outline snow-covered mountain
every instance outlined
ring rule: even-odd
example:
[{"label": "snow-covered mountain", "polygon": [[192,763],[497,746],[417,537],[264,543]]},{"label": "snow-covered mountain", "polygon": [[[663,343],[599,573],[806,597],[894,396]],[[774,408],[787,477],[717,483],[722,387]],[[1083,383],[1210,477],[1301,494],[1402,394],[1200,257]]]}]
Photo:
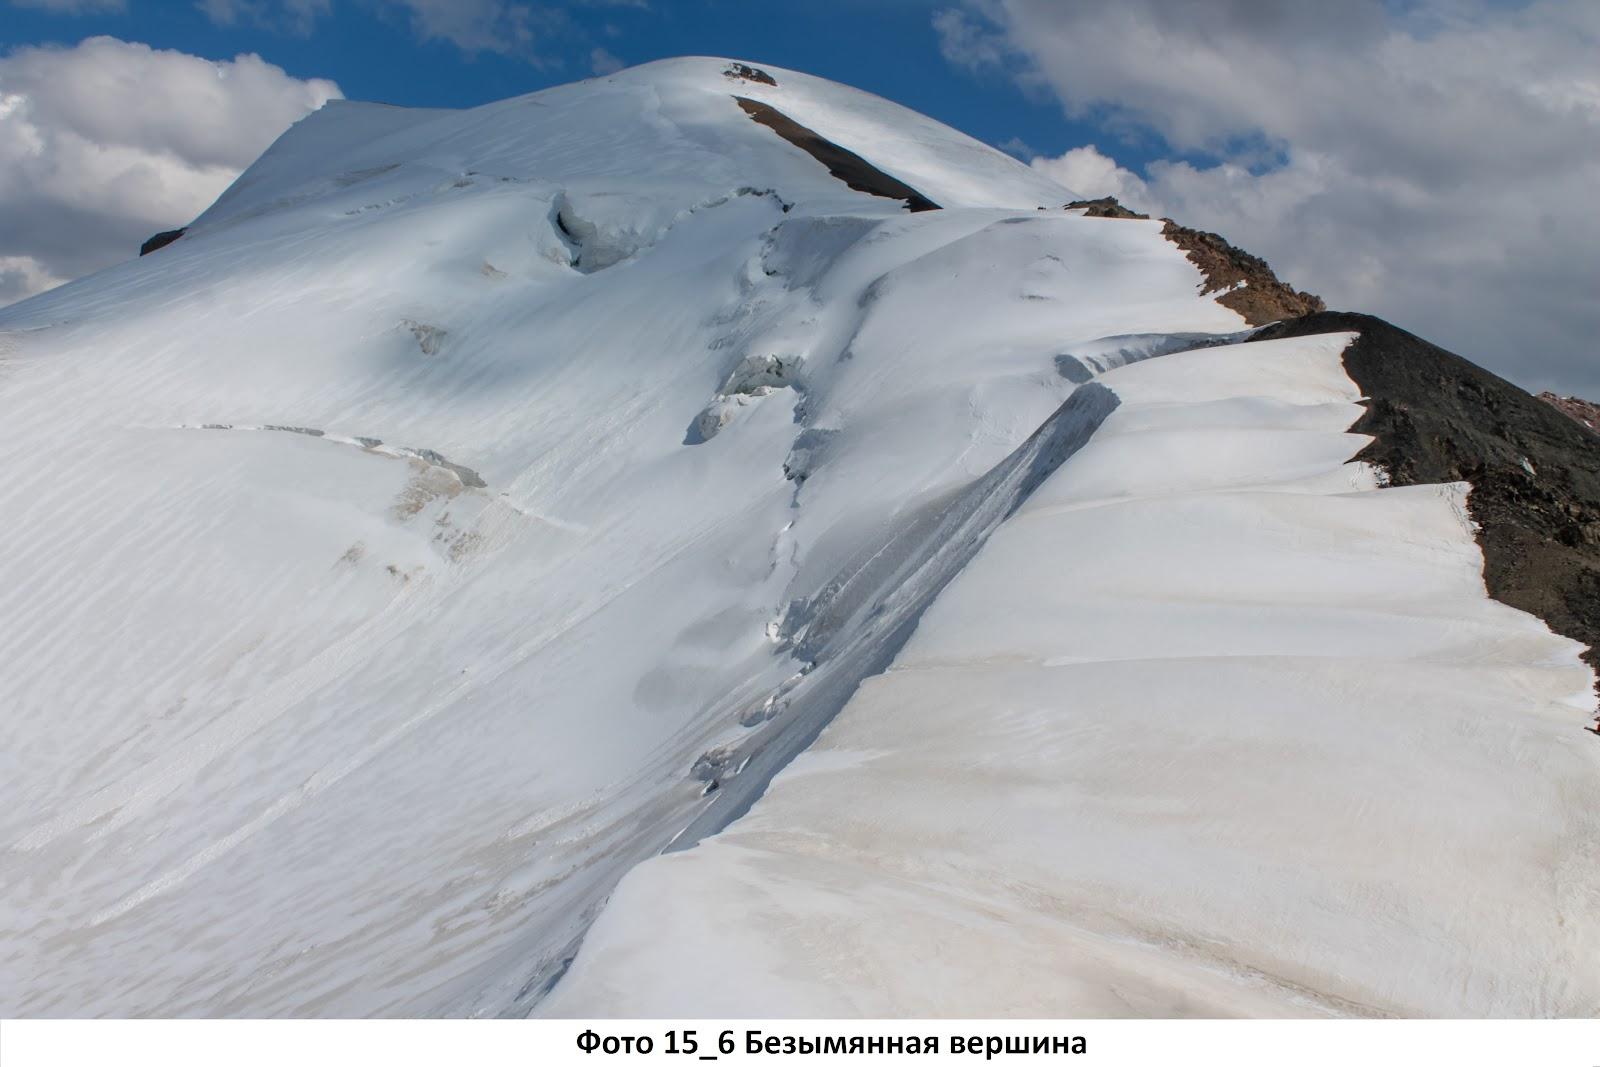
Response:
[{"label": "snow-covered mountain", "polygon": [[1596,1014],[1600,1004],[1600,757],[1589,652],[1600,629],[1600,458],[1590,432],[1547,405],[1374,319],[1321,314],[1253,330],[1317,306],[1217,237],[1089,204],[1001,153],[889,102],[792,71],[684,58],[457,113],[334,102],[294,127],[180,236],[140,258],[0,312],[0,708],[0,1015],[812,1014]]}]

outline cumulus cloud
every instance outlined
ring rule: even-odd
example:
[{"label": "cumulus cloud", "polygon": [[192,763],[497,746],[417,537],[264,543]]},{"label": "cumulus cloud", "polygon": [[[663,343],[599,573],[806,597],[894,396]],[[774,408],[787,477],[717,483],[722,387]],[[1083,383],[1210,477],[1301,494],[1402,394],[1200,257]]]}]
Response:
[{"label": "cumulus cloud", "polygon": [[1090,198],[1112,196],[1130,205],[1146,204],[1152,199],[1146,184],[1139,176],[1117,164],[1114,159],[1101,153],[1093,144],[1072,149],[1058,157],[1035,157],[1029,162],[1032,167],[1068,189]]},{"label": "cumulus cloud", "polygon": [[1133,173],[1093,146],[1034,164],[1086,196],[1110,195],[1218,232],[1270,260],[1281,275],[1343,307],[1379,313],[1526,385],[1600,394],[1600,313],[1594,265],[1600,222],[1591,205],[1600,174],[1600,7],[1589,0],[1543,0],[1514,7],[1470,0],[1352,0],[1334,5],[1317,0],[1126,0],[1114,5],[1080,0],[972,0],[934,19],[947,60],[972,70],[1003,71],[1031,92],[1051,92],[1071,116],[1099,121],[1112,137],[1159,134],[1174,156]]},{"label": "cumulus cloud", "polygon": [[107,37],[94,37],[72,48],[27,46],[0,57],[0,302],[9,302],[135,255],[142,240],[153,232],[182,225],[199,213],[292,122],[342,93],[331,80],[299,80],[252,54],[222,63]]},{"label": "cumulus cloud", "polygon": [[34,294],[57,286],[70,279],[53,276],[33,258],[22,256],[0,256],[0,307]]}]

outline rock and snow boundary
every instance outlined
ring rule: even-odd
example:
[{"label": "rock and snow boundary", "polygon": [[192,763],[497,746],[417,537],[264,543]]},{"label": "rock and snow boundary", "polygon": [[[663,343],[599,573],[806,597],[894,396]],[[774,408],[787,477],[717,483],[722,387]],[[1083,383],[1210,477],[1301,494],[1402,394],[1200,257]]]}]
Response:
[{"label": "rock and snow boundary", "polygon": [[[683,58],[455,113],[336,102],[295,126],[184,234],[155,253],[0,311],[0,515],[0,745],[0,1015],[480,1015],[556,1011],[1069,1013],[1592,1011],[1594,747],[1577,647],[1484,595],[1462,484],[1378,488],[1356,399],[1416,412],[1415,401],[1369,388],[1349,360],[1377,327],[1242,345],[1244,326],[1310,306],[1220,237],[1186,250],[1156,222],[1080,201],[1015,159],[891,103],[791,71]],[[1517,429],[1485,462],[1580,564],[1594,523],[1539,427],[1494,389],[1466,421]],[[1458,454],[1424,482],[1477,477]]]},{"label": "rock and snow boundary", "polygon": [[1594,703],[1581,646],[1487,595],[1464,483],[1395,486],[1356,456],[1370,439],[1350,431],[1365,409],[1341,358],[1355,333],[1286,337],[1182,353],[1109,371],[1099,381],[1122,401],[1099,430],[1005,522],[932,607],[886,673],[869,679],[814,745],[778,776],[747,816],[693,850],[648,861],[625,878],[543,1011],[553,1015],[1039,1016],[1592,1015],[1600,998],[1600,747],[1580,728]]},{"label": "rock and snow boundary", "polygon": [[1392,485],[1410,485],[1460,481],[1471,485],[1467,505],[1484,558],[1484,577],[1489,596],[1541,618],[1556,632],[1586,645],[1585,661],[1600,671],[1600,447],[1580,420],[1475,365],[1372,316],[1324,312],[1267,327],[1256,338],[1297,337],[1338,329],[1355,329],[1359,335],[1344,355],[1344,366],[1368,399],[1365,412],[1353,429],[1375,438],[1357,458],[1381,466]]}]

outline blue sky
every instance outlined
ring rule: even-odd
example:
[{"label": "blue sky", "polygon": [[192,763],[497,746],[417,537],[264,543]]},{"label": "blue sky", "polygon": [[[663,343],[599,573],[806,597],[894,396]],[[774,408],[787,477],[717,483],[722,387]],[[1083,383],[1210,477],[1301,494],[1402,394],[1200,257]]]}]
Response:
[{"label": "blue sky", "polygon": [[444,39],[423,40],[406,11],[369,2],[335,3],[306,30],[275,9],[264,18],[244,15],[223,26],[205,16],[200,4],[177,0],[128,0],[125,10],[67,14],[26,8],[5,10],[0,50],[21,44],[73,44],[84,37],[102,34],[220,60],[251,51],[300,78],[332,78],[350,98],[417,106],[471,106],[590,76],[597,47],[627,65],[683,54],[728,55],[798,69],[883,95],[996,145],[1050,156],[1096,140],[1116,143],[1121,161],[1139,165],[1163,152],[1154,136],[1117,137],[1093,123],[1068,120],[1057,102],[1043,92],[1025,92],[1004,75],[958,69],[943,56],[932,19],[941,4],[919,0],[822,0],[797,6],[758,0],[654,0],[652,4],[573,2],[552,7],[557,14],[535,29],[531,46],[502,54],[463,47]]}]

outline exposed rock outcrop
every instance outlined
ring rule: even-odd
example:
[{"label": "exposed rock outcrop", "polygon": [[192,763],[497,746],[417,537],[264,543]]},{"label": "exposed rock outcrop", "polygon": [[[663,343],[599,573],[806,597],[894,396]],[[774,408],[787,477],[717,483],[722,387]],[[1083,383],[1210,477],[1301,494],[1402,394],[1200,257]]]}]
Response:
[{"label": "exposed rock outcrop", "polygon": [[1081,209],[1086,217],[1097,217],[1148,220],[1150,216],[1146,214],[1135,212],[1124,206],[1114,197],[1106,196],[1097,199],[1073,201],[1065,205],[1065,209]]},{"label": "exposed rock outcrop", "polygon": [[1178,225],[1170,219],[1164,219],[1163,236],[1184,250],[1206,278],[1202,293],[1222,292],[1216,302],[1237,312],[1251,325],[1260,325],[1324,311],[1326,306],[1321,298],[1310,293],[1297,291],[1279,280],[1265,261],[1232,245],[1219,235]]},{"label": "exposed rock outcrop", "polygon": [[1324,312],[1258,330],[1252,340],[1354,330],[1361,334],[1344,352],[1345,369],[1367,398],[1367,412],[1351,429],[1375,438],[1357,457],[1385,469],[1394,485],[1470,482],[1468,506],[1484,556],[1484,578],[1491,597],[1542,618],[1553,631],[1588,645],[1585,661],[1600,671],[1600,454],[1590,431],[1548,403],[1464,359],[1372,316]]},{"label": "exposed rock outcrop", "polygon": [[1548,391],[1538,394],[1538,398],[1574,419],[1590,430],[1600,433],[1600,405],[1576,397],[1568,396],[1564,397]]},{"label": "exposed rock outcrop", "polygon": [[763,70],[743,63],[733,62],[724,73],[725,77],[735,80],[742,80],[764,84],[775,87],[778,83],[770,74]]},{"label": "exposed rock outcrop", "polygon": [[415,339],[421,352],[425,355],[434,355],[439,352],[448,331],[437,326],[408,318],[402,318],[401,326],[409,330]]},{"label": "exposed rock outcrop", "polygon": [[[1256,326],[1326,310],[1323,300],[1314,294],[1298,291],[1279,280],[1265,261],[1232,245],[1219,235],[1179,225],[1169,218],[1163,218],[1163,235],[1184,250],[1205,276],[1204,294],[1218,293],[1217,302],[1239,313],[1249,325]],[[1133,211],[1111,196],[1073,201],[1063,206],[1069,210],[1081,210],[1086,217],[1143,220],[1149,219],[1149,215]]]},{"label": "exposed rock outcrop", "polygon": [[740,107],[753,119],[811,155],[826,167],[832,175],[853,189],[873,195],[903,200],[911,212],[940,209],[938,205],[907,184],[880,170],[858,155],[826,139],[767,104],[744,97],[734,97]]},{"label": "exposed rock outcrop", "polygon": [[149,254],[167,246],[184,235],[186,231],[186,227],[160,232],[150,237],[141,245],[139,253],[141,257]]}]

